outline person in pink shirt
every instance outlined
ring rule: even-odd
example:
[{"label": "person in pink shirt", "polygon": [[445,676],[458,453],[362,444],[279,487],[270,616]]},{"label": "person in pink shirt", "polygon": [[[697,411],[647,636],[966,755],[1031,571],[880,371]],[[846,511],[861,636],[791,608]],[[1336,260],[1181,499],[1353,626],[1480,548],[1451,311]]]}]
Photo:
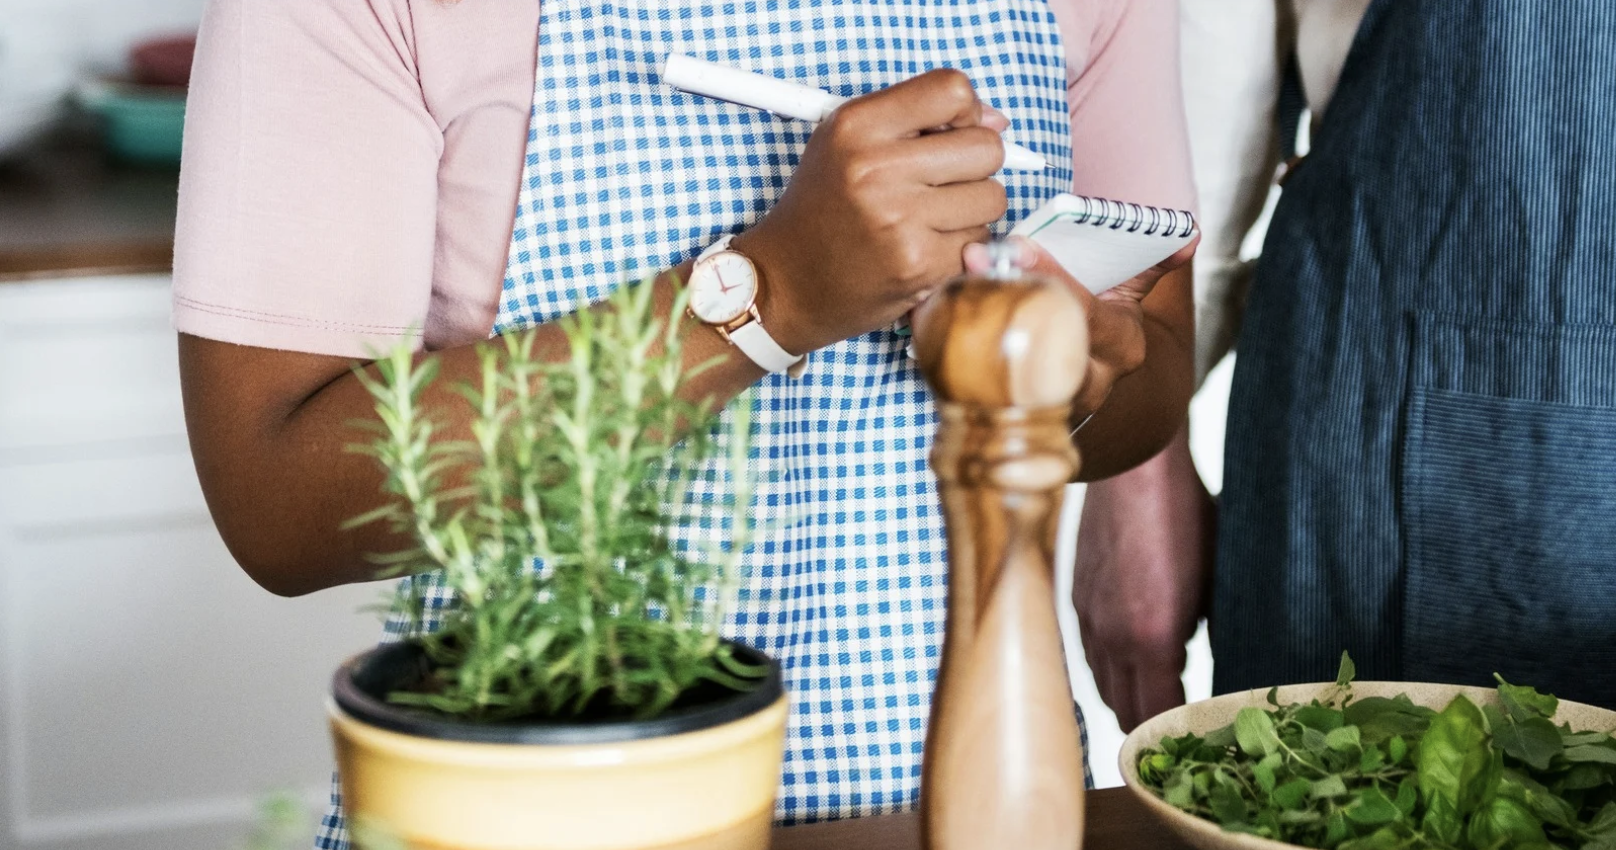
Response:
[{"label": "person in pink shirt", "polygon": [[[745,556],[749,582],[729,632],[779,658],[795,701],[777,815],[785,822],[856,816],[912,806],[941,635],[947,555],[926,455],[936,414],[895,327],[936,285],[985,261],[982,243],[1061,190],[1184,209],[1194,204],[1179,88],[1174,0],[761,0],[744,6],[584,0],[356,0],[340,3],[212,0],[204,17],[191,89],[176,241],[174,304],[189,429],[201,481],[218,528],[243,569],[268,590],[289,596],[376,577],[363,556],[401,545],[378,526],[340,527],[379,501],[380,475],[371,460],[343,452],[372,403],[351,368],[401,338],[439,357],[444,377],[424,400],[450,428],[464,428],[466,412],[446,387],[476,370],[474,344],[494,333],[530,333],[549,356],[566,357],[566,342],[551,319],[595,303],[612,287],[647,276],[665,307],[705,250],[734,251],[754,268],[760,318],[745,345],[700,322],[686,323],[686,358],[717,361],[687,391],[722,405],[751,387],[758,473],[781,489],[759,494],[762,537]],[[1093,359],[1072,416],[1087,478],[1117,474],[1158,452],[1183,422],[1192,379],[1189,250],[1100,297],[1091,296],[1034,247],[1021,245],[1023,266],[1067,280],[1085,305]],[[656,65],[670,50],[749,67],[855,97],[816,128],[669,90],[656,79]],[[1002,171],[1002,133],[1052,160],[1042,173]],[[339,815],[331,815],[320,846],[346,846]]]}]

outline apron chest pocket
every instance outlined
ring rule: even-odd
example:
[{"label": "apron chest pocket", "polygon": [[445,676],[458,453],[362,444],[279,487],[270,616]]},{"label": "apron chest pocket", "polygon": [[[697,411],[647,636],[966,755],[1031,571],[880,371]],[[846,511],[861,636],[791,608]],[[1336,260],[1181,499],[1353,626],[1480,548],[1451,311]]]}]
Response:
[{"label": "apron chest pocket", "polygon": [[1416,324],[1400,478],[1400,497],[1406,557],[1403,648],[1405,674],[1414,680],[1490,685],[1492,672],[1577,701],[1616,706],[1616,329],[1606,326],[1453,321],[1420,315]]}]

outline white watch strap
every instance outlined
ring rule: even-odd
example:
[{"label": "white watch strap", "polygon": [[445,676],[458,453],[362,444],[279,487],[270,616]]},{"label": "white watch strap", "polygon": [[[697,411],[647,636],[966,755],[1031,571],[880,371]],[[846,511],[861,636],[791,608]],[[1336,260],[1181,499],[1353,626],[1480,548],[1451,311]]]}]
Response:
[{"label": "white watch strap", "polygon": [[729,338],[738,348],[757,364],[771,373],[788,372],[793,377],[799,377],[806,364],[805,357],[792,355],[779,346],[758,321],[754,320],[729,333]]},{"label": "white watch strap", "polygon": [[735,234],[727,234],[715,242],[710,245],[698,254],[695,262],[699,262],[714,254],[727,250]]},{"label": "white watch strap", "polygon": [[[784,350],[765,329],[759,320],[755,319],[728,333],[728,337],[734,345],[761,367],[772,373],[786,372],[793,378],[799,377],[806,371],[807,361],[806,356],[795,356]],[[723,237],[702,251],[697,258],[698,263],[710,256],[727,250],[733,238],[732,234]]]}]

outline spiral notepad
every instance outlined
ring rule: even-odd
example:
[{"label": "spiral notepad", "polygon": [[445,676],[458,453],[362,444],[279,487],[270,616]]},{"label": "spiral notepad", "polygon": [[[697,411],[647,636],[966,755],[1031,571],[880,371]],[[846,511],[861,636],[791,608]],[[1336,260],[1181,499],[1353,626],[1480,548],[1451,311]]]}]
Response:
[{"label": "spiral notepad", "polygon": [[1194,238],[1198,230],[1191,212],[1063,193],[1056,196],[1013,229],[1012,234],[1028,237],[1046,249],[1072,276],[1096,294],[1128,280],[1172,255]]}]

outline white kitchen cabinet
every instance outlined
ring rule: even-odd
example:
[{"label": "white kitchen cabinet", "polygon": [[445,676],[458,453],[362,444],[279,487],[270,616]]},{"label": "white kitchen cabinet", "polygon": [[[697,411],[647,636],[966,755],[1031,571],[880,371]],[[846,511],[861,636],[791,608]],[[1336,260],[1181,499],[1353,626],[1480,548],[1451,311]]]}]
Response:
[{"label": "white kitchen cabinet", "polygon": [[328,677],[340,659],[373,643],[380,630],[375,614],[358,610],[380,598],[381,585],[342,588],[295,600],[280,599],[257,587],[234,564],[214,530],[195,478],[184,432],[166,276],[128,276],[0,284],[0,847],[24,850],[224,850],[241,846],[256,802],[282,788],[309,799],[311,819],[326,790],[331,760],[322,706]]}]

